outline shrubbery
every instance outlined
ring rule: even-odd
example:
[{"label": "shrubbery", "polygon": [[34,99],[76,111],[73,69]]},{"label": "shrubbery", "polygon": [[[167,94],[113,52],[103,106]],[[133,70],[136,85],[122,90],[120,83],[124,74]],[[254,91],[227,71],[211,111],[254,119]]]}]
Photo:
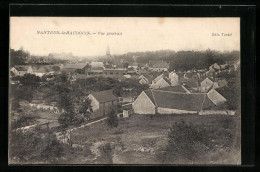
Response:
[{"label": "shrubbery", "polygon": [[117,127],[118,125],[118,118],[116,113],[114,109],[115,108],[111,108],[110,114],[109,112],[107,118],[107,123],[109,127],[114,128],[112,127]]},{"label": "shrubbery", "polygon": [[13,122],[12,123],[12,129],[16,129],[18,128],[27,126],[32,125],[36,122],[36,118],[35,120],[36,117],[30,114],[24,115],[26,114],[22,114],[22,115],[18,117],[18,119]]},{"label": "shrubbery", "polygon": [[105,144],[100,146],[99,149],[100,155],[97,160],[100,164],[113,164],[112,155],[112,151],[113,151],[110,143],[105,143]]},{"label": "shrubbery", "polygon": [[10,136],[9,153],[10,162],[17,163],[24,163],[31,162],[29,163],[39,162],[43,162],[47,163],[54,162],[60,159],[63,154],[63,145],[57,141],[56,136],[48,132],[44,132],[43,130],[35,129],[36,130],[28,131],[24,133],[21,131],[16,131],[12,132]]},{"label": "shrubbery", "polygon": [[[211,152],[216,152],[221,149],[227,152],[234,148],[234,134],[234,130],[233,121],[227,118],[220,124],[216,124],[217,129],[214,127],[210,127],[204,124],[198,125],[188,124],[183,121],[173,124],[168,134],[168,145],[165,150],[160,150],[160,153],[157,154],[157,158],[161,160],[164,163],[195,163],[195,162],[199,163],[203,162],[210,161],[208,158]],[[218,157],[223,159],[226,157]]]}]

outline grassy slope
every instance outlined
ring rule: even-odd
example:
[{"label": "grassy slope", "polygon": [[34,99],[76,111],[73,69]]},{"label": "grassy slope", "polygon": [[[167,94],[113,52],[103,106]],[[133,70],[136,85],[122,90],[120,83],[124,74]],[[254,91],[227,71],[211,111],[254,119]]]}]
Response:
[{"label": "grassy slope", "polygon": [[[239,163],[240,151],[240,130],[240,119],[236,116],[208,116],[186,115],[157,115],[152,118],[147,115],[135,115],[130,118],[120,120],[118,127],[114,129],[108,128],[105,122],[95,124],[91,126],[83,128],[74,132],[71,136],[74,144],[86,144],[91,145],[103,141],[110,142],[114,147],[114,163],[133,164],[141,164],[139,163],[149,164],[160,163],[154,153],[163,148],[167,145],[167,138],[170,126],[177,122],[183,120],[187,123],[191,123],[195,125],[204,125],[208,128],[210,133],[213,130],[217,131],[218,129],[223,128],[230,130],[234,133],[235,137],[231,142],[237,143],[231,151],[231,156],[220,149],[218,151],[212,150],[208,152],[209,159],[211,159],[216,163],[225,163],[230,164]],[[215,140],[220,140],[217,143],[222,141],[216,136]],[[205,163],[209,163],[207,160]]]}]

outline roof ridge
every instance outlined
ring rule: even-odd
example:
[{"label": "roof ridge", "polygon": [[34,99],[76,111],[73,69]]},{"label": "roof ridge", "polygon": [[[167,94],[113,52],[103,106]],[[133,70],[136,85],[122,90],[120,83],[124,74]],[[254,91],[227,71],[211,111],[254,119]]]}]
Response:
[{"label": "roof ridge", "polygon": [[186,92],[187,93],[191,93],[189,90],[182,85],[180,85]]},{"label": "roof ridge", "polygon": [[155,104],[155,106],[158,107],[157,103],[152,90],[151,91]]},{"label": "roof ridge", "polygon": [[204,97],[200,110],[202,110],[204,103],[207,95],[207,93]]},{"label": "roof ridge", "polygon": [[189,95],[193,94],[196,95],[194,94],[199,95],[205,95],[208,93],[188,93],[176,92],[170,91],[160,90],[154,89],[156,90],[152,90],[154,91],[167,92],[181,94],[189,94]]}]

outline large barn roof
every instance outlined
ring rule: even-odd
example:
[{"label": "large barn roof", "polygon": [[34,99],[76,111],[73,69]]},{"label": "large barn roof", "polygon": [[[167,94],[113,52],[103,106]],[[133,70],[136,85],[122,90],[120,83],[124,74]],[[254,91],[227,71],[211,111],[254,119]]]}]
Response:
[{"label": "large barn roof", "polygon": [[188,90],[181,85],[177,85],[175,86],[171,86],[155,89],[158,90],[165,91],[174,92],[185,93],[190,92]]},{"label": "large barn roof", "polygon": [[88,64],[84,63],[76,63],[74,64],[66,64],[64,67],[64,69],[82,69]]},{"label": "large barn roof", "polygon": [[209,107],[210,106],[215,105],[209,99],[207,95],[208,94],[203,93],[197,94],[198,93],[191,94],[193,93],[179,93],[166,91],[158,90],[148,90],[144,92],[146,93],[146,94],[153,103],[158,107],[164,108],[175,109],[193,111],[200,111],[201,109],[205,109]]},{"label": "large barn roof", "polygon": [[96,98],[96,100],[100,103],[107,102],[119,99],[113,94],[113,90],[107,90],[103,91],[95,92],[91,93],[92,96]]}]

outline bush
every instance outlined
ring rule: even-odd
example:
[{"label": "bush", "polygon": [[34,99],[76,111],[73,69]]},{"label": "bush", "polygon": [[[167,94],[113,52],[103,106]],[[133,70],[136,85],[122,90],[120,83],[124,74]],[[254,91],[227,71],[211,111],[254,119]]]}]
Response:
[{"label": "bush", "polygon": [[58,121],[63,128],[65,128],[72,124],[74,118],[74,114],[70,112],[67,112],[63,113],[59,116]]},{"label": "bush", "polygon": [[112,156],[112,148],[110,143],[106,143],[103,145],[99,146],[99,149],[100,155],[97,159],[97,161],[101,164],[111,164],[113,163]]},{"label": "bush", "polygon": [[198,147],[204,146],[199,144],[203,143],[203,131],[198,126],[196,127],[191,124],[187,124],[183,121],[174,124],[171,128],[168,134],[168,146],[167,150],[171,153],[171,159],[178,160],[182,159],[187,160],[194,160],[196,159],[199,152],[203,151],[202,149],[198,149]]},{"label": "bush", "polygon": [[107,123],[109,127],[114,128],[112,127],[117,127],[118,125],[118,118],[116,113],[114,109],[112,108],[111,112],[108,114],[107,119]]},{"label": "bush", "polygon": [[[207,163],[211,160],[211,155],[222,150],[229,152],[233,150],[238,148],[235,142],[235,134],[236,128],[233,126],[234,120],[227,118],[221,119],[214,122],[214,126],[210,125],[203,124],[197,125],[185,123],[184,121],[178,122],[172,125],[168,134],[168,145],[164,149],[158,150],[156,155],[158,159],[165,163]],[[218,157],[221,159],[225,160],[226,157]]]},{"label": "bush", "polygon": [[79,125],[85,122],[85,118],[81,116],[77,115],[78,116],[74,116],[74,118],[72,120],[72,124],[77,125]]},{"label": "bush", "polygon": [[11,132],[10,134],[9,151],[9,160],[13,163],[26,163],[43,162],[48,163],[53,162],[59,159],[63,154],[63,146],[62,144],[58,142],[55,135],[48,132],[44,134],[44,131],[40,130],[33,130],[24,133],[20,131]]},{"label": "bush", "polygon": [[23,116],[19,116],[19,117],[16,121],[12,122],[12,126],[11,124],[12,129],[15,129],[27,126],[29,125],[33,125],[36,121],[35,117],[36,119],[36,117],[32,115],[21,115]]},{"label": "bush", "polygon": [[121,129],[118,129],[114,131],[113,134],[123,134],[125,132]]}]

